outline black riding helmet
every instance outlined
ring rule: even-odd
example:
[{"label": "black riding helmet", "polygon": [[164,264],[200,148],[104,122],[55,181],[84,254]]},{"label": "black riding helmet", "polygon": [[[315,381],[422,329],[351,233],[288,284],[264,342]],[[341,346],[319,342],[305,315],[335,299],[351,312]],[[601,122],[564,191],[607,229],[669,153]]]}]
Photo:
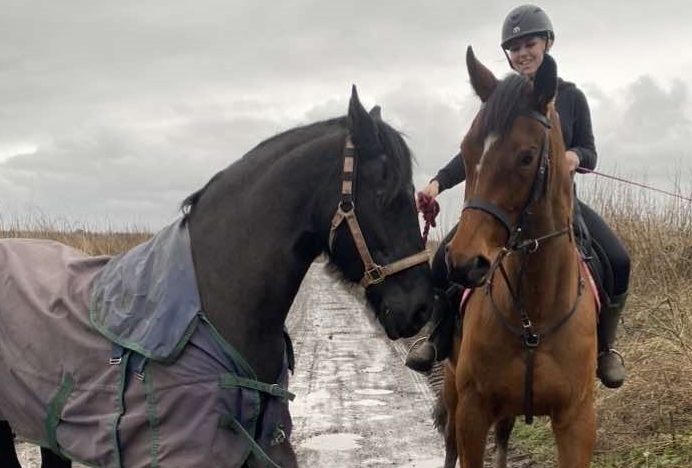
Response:
[{"label": "black riding helmet", "polygon": [[530,4],[525,4],[512,9],[507,16],[503,24],[501,46],[505,51],[509,43],[514,39],[530,35],[544,35],[550,40],[554,40],[554,33],[552,24],[548,16],[540,7]]}]

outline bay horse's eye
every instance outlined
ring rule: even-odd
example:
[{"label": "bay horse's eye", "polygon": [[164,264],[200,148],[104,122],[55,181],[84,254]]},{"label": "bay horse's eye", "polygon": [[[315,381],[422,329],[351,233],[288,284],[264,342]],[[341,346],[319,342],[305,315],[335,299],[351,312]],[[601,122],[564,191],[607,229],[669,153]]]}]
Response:
[{"label": "bay horse's eye", "polygon": [[519,160],[520,165],[525,166],[527,166],[531,164],[533,160],[534,156],[533,152],[529,150],[525,150],[520,153],[518,158]]}]

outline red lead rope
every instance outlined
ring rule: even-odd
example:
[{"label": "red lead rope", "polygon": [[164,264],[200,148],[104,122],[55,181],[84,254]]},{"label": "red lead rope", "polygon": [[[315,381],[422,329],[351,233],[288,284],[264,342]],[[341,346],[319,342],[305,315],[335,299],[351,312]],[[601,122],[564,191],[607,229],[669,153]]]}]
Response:
[{"label": "red lead rope", "polygon": [[430,227],[436,227],[436,222],[435,220],[440,211],[440,207],[437,201],[432,197],[422,192],[417,193],[418,208],[422,215],[425,222],[425,225],[422,236],[425,244],[427,244],[428,236]]}]

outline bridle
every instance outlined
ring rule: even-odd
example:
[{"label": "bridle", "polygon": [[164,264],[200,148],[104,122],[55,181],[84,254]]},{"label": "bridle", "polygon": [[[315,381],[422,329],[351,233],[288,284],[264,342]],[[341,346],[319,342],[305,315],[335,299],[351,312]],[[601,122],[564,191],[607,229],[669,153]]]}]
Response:
[{"label": "bridle", "polygon": [[333,246],[336,230],[345,219],[364,266],[364,273],[360,282],[362,286],[366,287],[383,282],[386,277],[425,262],[429,261],[429,251],[425,250],[383,266],[376,263],[371,255],[357,219],[355,211],[354,183],[356,162],[355,157],[356,153],[355,148],[349,134],[344,144],[343,157],[343,167],[341,197],[335,213],[332,219],[329,237],[329,252],[334,253]]},{"label": "bridle", "polygon": [[[541,236],[532,238],[524,238],[523,234],[533,207],[547,191],[547,177],[550,162],[549,145],[549,132],[551,124],[545,115],[536,111],[529,111],[524,115],[540,122],[545,127],[545,135],[542,146],[540,159],[528,199],[515,224],[511,223],[507,212],[495,204],[477,197],[466,202],[462,211],[469,209],[480,210],[489,214],[503,226],[508,233],[508,239],[488,270],[485,291],[491,302],[495,316],[505,328],[522,339],[525,352],[526,368],[524,383],[524,412],[526,423],[530,425],[533,421],[533,376],[534,352],[543,337],[558,330],[573,316],[577,309],[584,287],[584,281],[580,269],[578,269],[577,296],[569,312],[556,321],[538,330],[535,329],[525,307],[524,298],[520,289],[528,256],[538,250],[543,242],[564,235],[572,236],[570,225]],[[492,295],[493,281],[497,270],[499,270],[512,298],[513,308],[518,313],[522,327],[515,326],[499,309]],[[503,260],[513,254],[523,254],[516,287],[513,287],[504,265]]]}]

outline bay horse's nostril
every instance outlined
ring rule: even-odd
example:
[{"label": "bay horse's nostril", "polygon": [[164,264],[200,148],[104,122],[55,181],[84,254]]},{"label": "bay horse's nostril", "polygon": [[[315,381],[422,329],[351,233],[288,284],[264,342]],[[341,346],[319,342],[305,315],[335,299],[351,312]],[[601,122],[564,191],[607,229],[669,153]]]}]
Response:
[{"label": "bay horse's nostril", "polygon": [[449,270],[449,277],[450,281],[460,284],[465,287],[470,288],[478,287],[483,284],[490,269],[491,263],[486,257],[478,255],[458,266],[454,267]]}]

